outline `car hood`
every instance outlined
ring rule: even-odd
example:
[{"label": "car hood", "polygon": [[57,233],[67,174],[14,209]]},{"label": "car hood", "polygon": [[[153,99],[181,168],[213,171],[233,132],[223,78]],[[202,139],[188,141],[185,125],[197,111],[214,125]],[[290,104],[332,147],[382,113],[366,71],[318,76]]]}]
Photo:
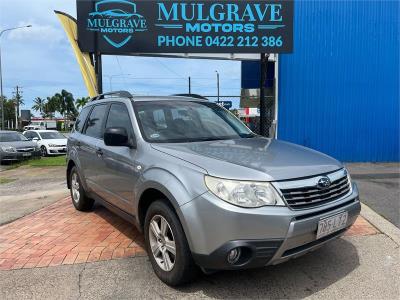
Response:
[{"label": "car hood", "polygon": [[206,170],[210,175],[219,177],[246,180],[260,180],[264,181],[281,180],[305,177],[334,171],[342,167],[342,164],[336,160],[326,155],[311,149],[290,143],[261,137],[256,138],[214,141],[179,144],[152,144],[153,148],[196,165]]},{"label": "car hood", "polygon": [[0,142],[0,146],[10,146],[14,147],[18,149],[19,148],[26,148],[35,147],[38,145],[34,142],[30,141],[16,141],[12,142]]},{"label": "car hood", "polygon": [[47,144],[63,145],[63,146],[67,144],[67,139],[43,139],[42,141]]}]

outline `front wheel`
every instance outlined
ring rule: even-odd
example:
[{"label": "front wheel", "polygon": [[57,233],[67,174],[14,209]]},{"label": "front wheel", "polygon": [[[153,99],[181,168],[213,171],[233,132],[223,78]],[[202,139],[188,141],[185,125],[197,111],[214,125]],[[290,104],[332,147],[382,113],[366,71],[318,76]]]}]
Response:
[{"label": "front wheel", "polygon": [[70,173],[70,190],[72,201],[73,204],[76,209],[80,211],[85,211],[89,210],[93,207],[94,201],[94,200],[87,197],[85,191],[83,187],[78,173],[76,167],[73,167]]},{"label": "front wheel", "polygon": [[144,226],[146,246],[152,266],[157,276],[165,283],[171,286],[175,286],[183,284],[193,280],[197,273],[197,267],[194,262],[182,227],[174,211],[163,201],[159,200],[151,204],[147,212]]},{"label": "front wheel", "polygon": [[48,149],[44,146],[41,146],[41,153],[42,157],[46,157],[48,155],[47,150]]}]

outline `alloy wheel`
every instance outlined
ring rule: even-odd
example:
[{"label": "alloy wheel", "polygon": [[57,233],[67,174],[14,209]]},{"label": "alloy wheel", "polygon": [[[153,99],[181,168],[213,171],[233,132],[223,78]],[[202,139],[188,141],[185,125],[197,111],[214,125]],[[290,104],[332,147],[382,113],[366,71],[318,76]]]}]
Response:
[{"label": "alloy wheel", "polygon": [[41,154],[44,158],[47,154],[47,151],[44,145],[43,147],[42,145],[41,150]]},{"label": "alloy wheel", "polygon": [[77,173],[75,172],[74,172],[71,177],[71,183],[72,197],[75,203],[78,203],[80,199],[80,189],[79,191],[80,186]]},{"label": "alloy wheel", "polygon": [[151,220],[149,226],[149,240],[152,254],[158,265],[162,270],[169,272],[174,268],[176,257],[176,246],[174,236],[170,226],[166,219],[160,215],[155,215]]}]

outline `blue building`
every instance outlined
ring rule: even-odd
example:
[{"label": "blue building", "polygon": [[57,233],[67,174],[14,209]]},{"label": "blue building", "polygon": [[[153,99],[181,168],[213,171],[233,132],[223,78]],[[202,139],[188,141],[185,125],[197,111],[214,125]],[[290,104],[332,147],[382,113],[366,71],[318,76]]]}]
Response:
[{"label": "blue building", "polygon": [[[274,80],[275,112],[278,138],[300,144],[326,153],[344,161],[361,162],[368,161],[373,162],[400,161],[399,135],[399,98],[399,53],[400,1],[296,1],[294,23],[294,52],[290,54],[281,54],[269,70],[269,86]],[[250,89],[259,88],[259,78],[253,75],[260,71],[258,64],[251,62],[242,62],[242,89]]]}]

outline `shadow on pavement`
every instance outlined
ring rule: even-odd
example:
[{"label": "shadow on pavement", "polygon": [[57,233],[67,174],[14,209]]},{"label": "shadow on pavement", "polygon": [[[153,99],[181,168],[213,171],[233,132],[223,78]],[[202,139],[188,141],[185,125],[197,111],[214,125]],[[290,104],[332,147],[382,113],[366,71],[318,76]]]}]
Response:
[{"label": "shadow on pavement", "polygon": [[178,290],[183,293],[201,292],[210,297],[222,299],[231,298],[297,298],[303,298],[326,288],[345,277],[359,266],[359,258],[356,248],[349,242],[344,239],[338,239],[313,252],[301,257],[276,266],[270,266],[263,269],[257,269],[242,271],[226,271],[207,276],[202,274],[196,282]]}]

